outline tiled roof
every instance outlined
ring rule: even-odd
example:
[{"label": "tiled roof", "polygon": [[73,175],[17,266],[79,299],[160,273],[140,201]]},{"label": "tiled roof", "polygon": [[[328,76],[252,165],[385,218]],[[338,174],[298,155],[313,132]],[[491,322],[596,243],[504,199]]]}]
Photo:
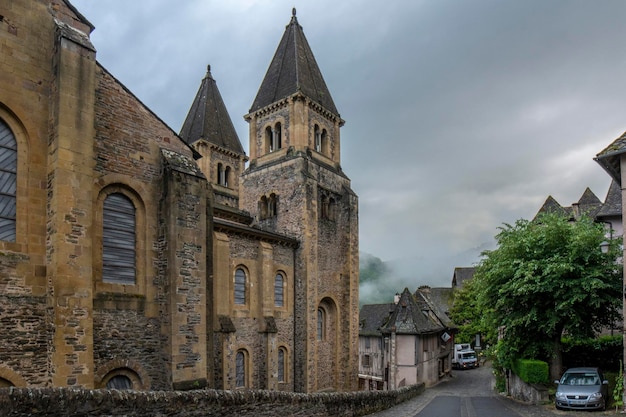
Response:
[{"label": "tiled roof", "polygon": [[597,155],[594,159],[597,163],[601,165],[618,184],[621,185],[620,164],[620,159],[622,154],[626,153],[626,132],[599,153]]},{"label": "tiled roof", "polygon": [[381,333],[388,333],[395,332],[399,334],[415,334],[432,333],[446,329],[446,327],[436,315],[436,313],[424,298],[414,296],[409,290],[405,288],[391,316],[387,322],[381,329]]},{"label": "tiled roof", "polygon": [[396,307],[394,303],[387,303],[383,304],[379,304],[363,305],[359,314],[359,335],[366,336],[381,336],[382,334],[380,328],[385,324]]},{"label": "tiled roof", "polygon": [[208,66],[207,73],[202,82],[181,130],[180,135],[184,141],[190,144],[202,139],[238,154],[244,154],[243,148],[219,91],[210,71],[210,66]]},{"label": "tiled roof", "polygon": [[420,295],[424,297],[426,302],[429,303],[436,315],[443,324],[448,327],[453,326],[452,322],[448,315],[453,303],[454,290],[451,288],[446,288],[438,287],[434,288],[426,287],[421,287],[416,290],[415,296]]},{"label": "tiled roof", "polygon": [[614,179],[611,183],[604,203],[596,215],[598,218],[614,216],[622,216],[622,196],[620,186]]},{"label": "tiled roof", "polygon": [[475,272],[476,267],[456,267],[454,270],[452,282],[452,288],[458,287],[462,287],[465,281],[471,279]]},{"label": "tiled roof", "polygon": [[535,216],[535,220],[540,214],[554,213],[561,214],[567,216],[571,216],[572,212],[570,207],[564,207],[559,204],[552,196],[548,196],[546,200]]},{"label": "tiled roof", "polygon": [[251,113],[280,100],[299,92],[321,105],[327,110],[338,116],[338,112],[308,43],[302,29],[297,20],[294,7],[292,18],[285,31],[250,110]]},{"label": "tiled roof", "polygon": [[602,207],[602,203],[596,195],[587,187],[583,193],[577,204],[578,204],[580,214],[585,214],[594,217],[599,209]]}]

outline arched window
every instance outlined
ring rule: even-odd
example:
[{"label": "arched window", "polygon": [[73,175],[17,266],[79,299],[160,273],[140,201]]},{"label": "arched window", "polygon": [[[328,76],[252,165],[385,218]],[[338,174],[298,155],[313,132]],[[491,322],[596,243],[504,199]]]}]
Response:
[{"label": "arched window", "polygon": [[317,152],[321,152],[321,132],[319,126],[316,124],[314,127],[314,147]]},{"label": "arched window", "polygon": [[277,202],[278,198],[276,194],[272,193],[269,198],[268,201],[268,209],[267,211],[268,217],[273,217],[277,215]]},{"label": "arched window", "polygon": [[229,187],[231,172],[231,167],[227,166],[224,171],[224,180],[222,185],[226,186],[224,187]]},{"label": "arched window", "polygon": [[268,216],[268,200],[266,196],[262,196],[260,200],[258,205],[259,207],[259,219],[263,220],[267,218]]},{"label": "arched window", "polygon": [[114,193],[107,196],[103,205],[102,257],[102,278],[103,282],[132,285],[136,283],[136,246],[135,207],[130,199],[120,193]]},{"label": "arched window", "polygon": [[246,305],[246,290],[247,282],[246,275],[244,269],[239,268],[235,271],[234,294],[234,301],[236,305]]},{"label": "arched window", "polygon": [[335,200],[332,197],[328,199],[327,218],[332,221],[336,220],[336,204]]},{"label": "arched window", "polygon": [[268,153],[272,151],[273,135],[273,129],[269,126],[265,128],[264,141],[264,153]]},{"label": "arched window", "polygon": [[16,195],[17,173],[17,143],[12,132],[6,124],[0,118],[0,240],[14,242],[16,241]]},{"label": "arched window", "polygon": [[239,350],[236,355],[235,381],[236,388],[241,388],[246,387],[247,367],[247,353],[243,350]]},{"label": "arched window", "polygon": [[286,382],[286,376],[287,362],[286,364],[287,356],[286,350],[283,346],[278,349],[278,358],[277,362],[278,368],[278,382]]},{"label": "arched window", "polygon": [[270,147],[270,152],[276,151],[282,147],[282,127],[280,123],[276,123],[276,124],[272,130],[272,139]]},{"label": "arched window", "polygon": [[328,135],[326,129],[323,129],[320,136],[320,152],[326,155],[327,156],[329,156],[330,152],[329,153]]},{"label": "arched window", "polygon": [[131,379],[125,375],[116,375],[107,381],[106,386],[107,390],[108,389],[129,390],[133,388]]},{"label": "arched window", "polygon": [[274,285],[274,297],[275,307],[284,307],[284,276],[280,273],[276,275]]},{"label": "arched window", "polygon": [[327,196],[326,195],[322,195],[320,199],[321,203],[321,218],[324,219],[328,219],[329,207],[329,201]]},{"label": "arched window", "polygon": [[325,313],[323,309],[322,308],[318,308],[317,313],[317,340],[321,341],[325,339]]},{"label": "arched window", "polygon": [[221,185],[223,184],[223,177],[224,173],[223,166],[221,163],[218,163],[217,168],[217,182],[220,186]]}]

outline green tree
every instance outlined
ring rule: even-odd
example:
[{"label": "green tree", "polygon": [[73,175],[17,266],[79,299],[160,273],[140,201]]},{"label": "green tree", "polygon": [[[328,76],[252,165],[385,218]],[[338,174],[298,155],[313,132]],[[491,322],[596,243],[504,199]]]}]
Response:
[{"label": "green tree", "polygon": [[561,338],[564,332],[573,337],[590,337],[603,326],[611,324],[618,316],[622,300],[622,265],[616,261],[621,254],[620,242],[611,240],[608,253],[603,253],[600,246],[605,239],[605,228],[586,216],[574,222],[558,214],[546,214],[533,221],[520,219],[513,225],[505,224],[496,237],[498,245],[497,250],[485,251],[474,276],[479,308],[485,313],[484,324],[504,331],[505,337],[499,345],[500,362],[508,366],[517,358],[543,359],[550,363],[550,376],[554,379],[560,376],[562,368]]},{"label": "green tree", "polygon": [[496,342],[497,336],[497,330],[486,321],[487,315],[485,309],[489,307],[480,305],[478,295],[481,288],[477,285],[478,281],[472,279],[465,282],[462,288],[455,290],[453,304],[450,310],[450,318],[459,330],[454,339],[459,343],[470,343],[474,338],[476,334],[481,334],[482,346],[492,345]]}]

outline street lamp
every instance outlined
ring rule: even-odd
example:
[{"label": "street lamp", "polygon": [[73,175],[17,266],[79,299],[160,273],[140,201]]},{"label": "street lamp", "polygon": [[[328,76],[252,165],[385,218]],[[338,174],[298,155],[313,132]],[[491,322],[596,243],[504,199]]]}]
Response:
[{"label": "street lamp", "polygon": [[608,241],[604,240],[604,241],[600,243],[600,248],[603,254],[604,254],[608,253],[610,245]]}]

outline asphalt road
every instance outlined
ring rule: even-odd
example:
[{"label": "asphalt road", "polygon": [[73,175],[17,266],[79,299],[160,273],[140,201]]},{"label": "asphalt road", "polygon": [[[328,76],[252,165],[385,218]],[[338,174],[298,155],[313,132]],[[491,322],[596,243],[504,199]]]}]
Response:
[{"label": "asphalt road", "polygon": [[608,410],[604,412],[568,411],[556,410],[553,404],[535,406],[522,403],[496,393],[493,388],[494,379],[491,368],[488,364],[477,369],[463,371],[459,370],[453,371],[452,378],[447,378],[434,387],[427,388],[425,392],[411,400],[390,409],[369,415],[371,417],[552,417],[575,416],[579,417],[592,416],[596,417],[608,415],[616,415],[615,410]]}]

